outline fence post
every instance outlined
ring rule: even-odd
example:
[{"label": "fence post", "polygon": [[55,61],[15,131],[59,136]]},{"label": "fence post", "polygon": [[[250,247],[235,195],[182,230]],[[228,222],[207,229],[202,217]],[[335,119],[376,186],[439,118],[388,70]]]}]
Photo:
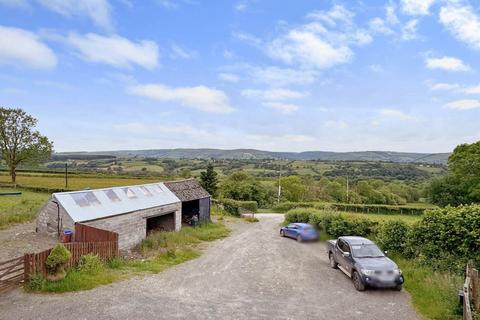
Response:
[{"label": "fence post", "polygon": [[470,273],[472,292],[472,301],[475,308],[475,310],[480,310],[480,306],[479,287],[479,273],[477,269],[472,268],[470,269]]},{"label": "fence post", "polygon": [[32,254],[25,253],[24,256],[24,281],[26,282],[29,280],[31,272],[31,258]]}]

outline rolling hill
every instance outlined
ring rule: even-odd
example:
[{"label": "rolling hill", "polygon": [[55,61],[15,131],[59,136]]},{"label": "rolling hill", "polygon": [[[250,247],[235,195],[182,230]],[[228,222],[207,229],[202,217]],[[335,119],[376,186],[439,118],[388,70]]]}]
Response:
[{"label": "rolling hill", "polygon": [[380,151],[339,152],[317,151],[295,152],[275,152],[250,149],[234,149],[230,150],[216,149],[153,149],[151,150],[127,150],[95,152],[83,152],[57,153],[52,157],[55,159],[82,159],[108,157],[129,158],[136,157],[145,158],[149,157],[153,158],[192,159],[276,159],[299,160],[348,161],[380,161],[385,162],[408,163],[414,162],[419,163],[446,164],[450,153],[415,153]]}]

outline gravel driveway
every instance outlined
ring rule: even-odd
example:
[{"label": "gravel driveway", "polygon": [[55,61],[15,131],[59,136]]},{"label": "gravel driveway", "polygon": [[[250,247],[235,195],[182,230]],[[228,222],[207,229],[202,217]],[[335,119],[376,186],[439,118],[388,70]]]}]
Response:
[{"label": "gravel driveway", "polygon": [[324,243],[306,244],[278,236],[278,228],[283,219],[282,215],[265,214],[259,215],[260,223],[236,225],[232,235],[209,246],[201,257],[170,269],[160,274],[131,279],[84,292],[56,295],[25,294],[20,289],[0,297],[0,319],[350,319],[418,319],[410,303],[409,295],[404,291],[373,290],[362,293],[355,291],[350,280],[339,271],[329,268]]}]

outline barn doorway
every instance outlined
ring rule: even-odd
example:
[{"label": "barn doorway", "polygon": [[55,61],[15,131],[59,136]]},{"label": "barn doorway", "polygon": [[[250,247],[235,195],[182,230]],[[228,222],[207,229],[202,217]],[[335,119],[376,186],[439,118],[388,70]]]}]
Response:
[{"label": "barn doorway", "polygon": [[175,229],[175,213],[173,212],[171,213],[165,214],[160,216],[150,217],[146,219],[147,229],[147,235],[148,235],[153,232],[162,231],[174,231]]}]

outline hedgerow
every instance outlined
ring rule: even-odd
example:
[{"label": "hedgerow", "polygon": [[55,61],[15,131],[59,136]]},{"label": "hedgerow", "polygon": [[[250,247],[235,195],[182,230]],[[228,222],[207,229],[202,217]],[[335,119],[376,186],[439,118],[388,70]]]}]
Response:
[{"label": "hedgerow", "polygon": [[411,225],[399,220],[377,222],[361,216],[353,217],[333,211],[319,210],[312,208],[304,208],[289,210],[285,216],[285,223],[301,222],[310,223],[333,238],[350,235],[369,237],[374,240],[385,250],[389,250],[409,258],[414,258],[433,267],[434,269],[461,273],[468,261],[473,260],[476,265],[480,265],[480,205],[468,205],[470,206],[451,207],[428,210],[419,222]]}]

